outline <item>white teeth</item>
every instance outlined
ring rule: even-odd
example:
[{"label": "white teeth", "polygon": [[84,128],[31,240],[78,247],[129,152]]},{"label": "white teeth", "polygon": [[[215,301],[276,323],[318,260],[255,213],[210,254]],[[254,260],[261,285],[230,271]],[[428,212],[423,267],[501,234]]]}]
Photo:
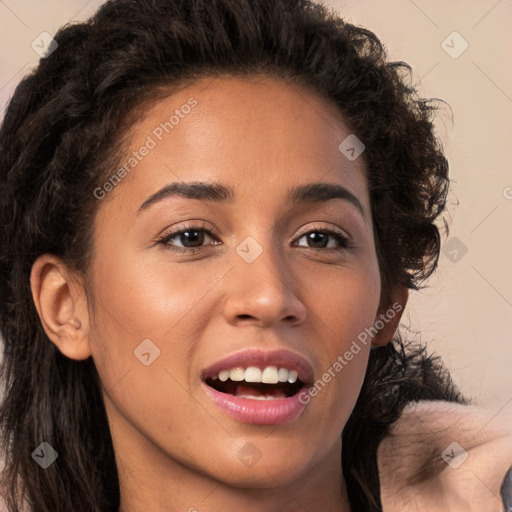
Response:
[{"label": "white teeth", "polygon": [[245,371],[245,381],[247,382],[254,383],[258,383],[262,382],[262,373],[260,369],[256,367],[248,367]]},{"label": "white teeth", "polygon": [[245,369],[241,367],[233,368],[229,370],[223,370],[211,378],[218,379],[223,382],[229,380],[236,382],[246,381],[248,383],[263,383],[267,384],[288,383],[292,384],[296,382],[298,378],[298,373],[294,370],[290,370],[286,368],[279,368],[276,366],[269,366],[262,369],[255,366],[251,366]]},{"label": "white teeth", "polygon": [[226,370],[224,370],[219,373],[219,377],[217,378],[223,382],[225,382],[229,377],[230,379],[230,371]]},{"label": "white teeth", "polygon": [[244,380],[245,376],[245,370],[242,368],[238,367],[231,370],[230,370],[229,374],[229,378],[233,381],[240,381]]},{"label": "white teeth", "polygon": [[278,378],[279,382],[283,383],[288,381],[289,372],[288,369],[284,368],[280,368],[278,372]]},{"label": "white teeth", "polygon": [[268,367],[266,367],[263,371],[261,377],[261,382],[271,384],[275,384],[279,382],[277,368],[278,367],[272,366]]}]

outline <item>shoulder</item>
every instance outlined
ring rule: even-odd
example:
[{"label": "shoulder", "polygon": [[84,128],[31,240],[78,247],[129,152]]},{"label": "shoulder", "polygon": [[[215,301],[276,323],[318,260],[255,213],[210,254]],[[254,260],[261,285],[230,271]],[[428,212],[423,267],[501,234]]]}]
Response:
[{"label": "shoulder", "polygon": [[420,401],[407,407],[389,435],[380,444],[377,457],[381,484],[381,495],[384,512],[428,510],[432,512],[440,511],[465,512],[502,512],[504,508],[500,495],[500,488],[508,469],[512,466],[512,402],[498,411],[475,406],[442,401]]}]

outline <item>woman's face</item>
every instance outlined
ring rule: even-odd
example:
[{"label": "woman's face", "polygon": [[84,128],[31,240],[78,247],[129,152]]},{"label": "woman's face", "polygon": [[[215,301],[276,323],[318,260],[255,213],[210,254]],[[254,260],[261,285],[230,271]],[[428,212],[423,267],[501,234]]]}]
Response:
[{"label": "woman's face", "polygon": [[[298,479],[320,462],[340,469],[341,433],[359,393],[371,343],[361,343],[361,333],[378,319],[380,281],[363,159],[338,147],[352,133],[331,106],[309,91],[272,79],[246,80],[226,77],[200,80],[150,107],[133,129],[124,172],[112,169],[113,180],[96,191],[99,209],[94,232],[95,251],[90,270],[93,315],[89,329],[90,349],[102,382],[106,406],[121,471],[134,462],[148,474],[188,470],[241,487],[266,487]],[[308,396],[293,383],[273,383],[278,379],[294,381],[295,371],[309,385],[322,380],[315,396]],[[292,192],[319,183],[339,188],[337,194],[330,194],[325,187],[311,196]],[[200,181],[204,185],[194,198],[175,190]],[[352,348],[352,358],[343,357]]]}]

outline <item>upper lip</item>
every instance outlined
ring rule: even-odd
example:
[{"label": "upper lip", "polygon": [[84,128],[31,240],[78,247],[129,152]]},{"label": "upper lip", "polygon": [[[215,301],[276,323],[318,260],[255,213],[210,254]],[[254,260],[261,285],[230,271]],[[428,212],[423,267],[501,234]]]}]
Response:
[{"label": "upper lip", "polygon": [[285,368],[296,371],[300,380],[304,383],[311,383],[313,380],[313,367],[306,358],[296,353],[286,349],[279,349],[268,351],[264,351],[260,349],[247,349],[232,354],[216,362],[202,371],[201,377],[204,380],[215,377],[221,370],[229,370],[236,367],[240,367],[247,368],[251,366],[258,367],[262,369],[268,366],[275,366],[279,368]]}]

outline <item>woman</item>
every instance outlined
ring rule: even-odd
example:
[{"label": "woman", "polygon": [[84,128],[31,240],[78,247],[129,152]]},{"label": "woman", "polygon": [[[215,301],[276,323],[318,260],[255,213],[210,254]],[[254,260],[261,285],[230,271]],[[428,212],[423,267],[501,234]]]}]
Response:
[{"label": "woman", "polygon": [[[105,3],[90,21],[63,28],[55,35],[56,47],[18,87],[6,113],[0,134],[2,231],[0,254],[1,331],[6,345],[2,373],[6,388],[1,413],[5,467],[2,483],[6,509],[42,511],[287,510],[361,511],[430,509],[493,510],[502,505],[498,489],[512,458],[507,425],[498,425],[483,438],[474,436],[479,415],[454,387],[440,362],[402,341],[396,331],[409,294],[436,268],[440,242],[436,221],[443,210],[449,182],[447,162],[433,133],[431,101],[421,99],[399,78],[403,63],[389,63],[375,34],[342,21],[317,4],[301,1],[116,0]],[[467,419],[456,434],[466,453],[483,444],[494,448],[493,479],[467,499],[442,460],[461,459],[462,452],[441,453],[452,442],[453,418]]]}]

